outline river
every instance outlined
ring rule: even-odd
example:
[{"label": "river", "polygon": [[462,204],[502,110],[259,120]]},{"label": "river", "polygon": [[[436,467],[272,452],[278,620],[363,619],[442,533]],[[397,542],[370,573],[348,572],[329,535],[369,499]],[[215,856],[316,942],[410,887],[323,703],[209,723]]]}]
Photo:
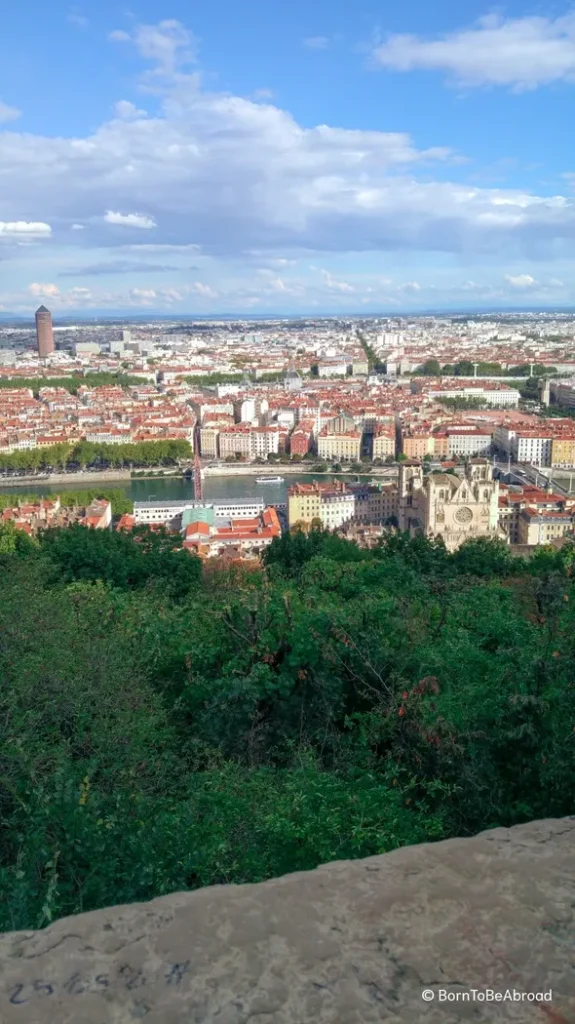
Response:
[{"label": "river", "polygon": [[[121,490],[133,501],[186,499],[195,497],[193,481],[182,477],[137,478],[99,483],[96,474],[87,474],[84,483],[32,484],[19,488],[0,486],[0,492],[13,494],[15,505],[25,493],[46,496],[62,492],[86,489]],[[260,497],[267,504],[287,503],[287,488],[298,482],[310,483],[316,480],[326,482],[330,478],[326,475],[303,474],[287,476],[282,483],[258,484],[254,476],[209,477],[203,482],[204,500]],[[370,478],[366,476],[359,477],[346,474],[345,479],[351,482],[368,482]]]}]

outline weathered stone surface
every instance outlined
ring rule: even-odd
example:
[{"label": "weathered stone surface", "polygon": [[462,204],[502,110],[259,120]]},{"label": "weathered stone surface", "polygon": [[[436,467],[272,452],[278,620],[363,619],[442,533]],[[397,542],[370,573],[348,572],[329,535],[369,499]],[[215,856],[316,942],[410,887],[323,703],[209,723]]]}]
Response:
[{"label": "weathered stone surface", "polygon": [[[67,918],[40,932],[22,932],[0,936],[0,1019],[3,1024],[194,1024],[364,1024],[369,1022],[447,1024],[462,1021],[519,1021],[525,1024],[575,1024],[575,818],[495,830],[476,837],[408,848],[362,861],[336,863],[259,885],[215,887]],[[544,994],[552,990],[552,1002],[475,1001],[469,990]],[[441,988],[454,997],[470,992],[470,1001],[440,1001]],[[434,1001],[422,1000],[423,989],[432,989]]]}]

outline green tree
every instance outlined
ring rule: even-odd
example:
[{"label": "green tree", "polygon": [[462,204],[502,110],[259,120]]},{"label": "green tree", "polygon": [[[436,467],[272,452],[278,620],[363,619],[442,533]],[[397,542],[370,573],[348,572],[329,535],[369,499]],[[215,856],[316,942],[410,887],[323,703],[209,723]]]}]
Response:
[{"label": "green tree", "polygon": [[163,586],[175,598],[183,597],[199,583],[201,564],[194,554],[181,550],[181,538],[164,530],[152,531],[144,527],[137,528],[130,533],[101,530],[88,530],[78,524],[65,529],[49,529],[40,534],[40,545],[52,561],[57,578],[67,583],[74,582],[103,581],[121,589],[141,588],[153,582]]}]

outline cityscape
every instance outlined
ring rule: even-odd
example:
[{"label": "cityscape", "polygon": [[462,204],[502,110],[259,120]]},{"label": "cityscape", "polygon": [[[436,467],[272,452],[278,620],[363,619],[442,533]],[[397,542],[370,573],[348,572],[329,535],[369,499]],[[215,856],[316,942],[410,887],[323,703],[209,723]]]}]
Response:
[{"label": "cityscape", "polygon": [[[144,525],[181,534],[184,548],[203,557],[258,558],[283,529],[324,527],[367,547],[393,529],[441,538],[451,551],[472,537],[496,538],[517,550],[567,541],[574,533],[575,409],[575,319],[564,316],[365,318],[306,320],[184,322],[54,324],[49,310],[42,304],[31,326],[5,324],[0,330],[0,481],[15,502],[3,512],[5,522],[32,533],[68,519],[124,530]],[[111,503],[99,519],[91,507],[64,508],[54,489],[60,483],[136,483],[141,490],[147,473],[156,496],[133,501],[131,509],[113,517]],[[34,488],[20,502],[15,484]],[[219,494],[210,499],[210,482],[219,482]]]},{"label": "cityscape", "polygon": [[575,1024],[575,152],[571,131],[575,73],[575,0],[428,2],[215,0],[211,3],[32,0],[3,5],[0,38],[0,1024],[510,1024]]}]

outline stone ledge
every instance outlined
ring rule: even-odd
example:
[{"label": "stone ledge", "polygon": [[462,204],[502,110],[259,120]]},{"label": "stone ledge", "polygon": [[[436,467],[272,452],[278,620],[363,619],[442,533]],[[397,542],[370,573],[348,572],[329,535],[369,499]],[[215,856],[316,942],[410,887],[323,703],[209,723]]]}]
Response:
[{"label": "stone ledge", "polygon": [[[257,885],[213,887],[65,918],[42,931],[0,935],[0,1021],[4,1024],[168,1024],[395,1024],[517,1021],[528,1024],[575,1024],[575,818],[568,818],[494,830],[475,837],[410,847],[361,861],[334,863]],[[440,1001],[440,988],[455,997],[471,990],[553,993],[552,1003]],[[431,988],[435,999],[424,1003],[421,990]]]}]

